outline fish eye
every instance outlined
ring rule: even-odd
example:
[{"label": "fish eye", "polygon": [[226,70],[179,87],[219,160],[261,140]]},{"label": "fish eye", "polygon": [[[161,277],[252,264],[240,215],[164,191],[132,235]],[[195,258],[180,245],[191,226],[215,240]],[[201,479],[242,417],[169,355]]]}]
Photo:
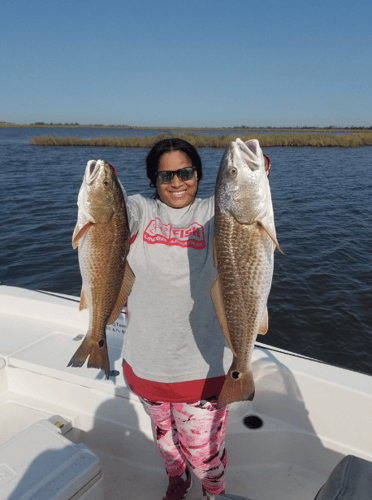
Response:
[{"label": "fish eye", "polygon": [[231,177],[235,177],[236,176],[238,171],[236,167],[231,167],[228,172]]},{"label": "fish eye", "polygon": [[104,180],[103,183],[105,186],[109,186],[109,182],[106,180]]}]

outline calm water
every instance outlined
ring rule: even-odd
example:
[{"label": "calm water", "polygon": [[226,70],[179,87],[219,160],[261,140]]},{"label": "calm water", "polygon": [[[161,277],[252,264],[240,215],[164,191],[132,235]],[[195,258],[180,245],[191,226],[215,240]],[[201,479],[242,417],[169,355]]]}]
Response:
[{"label": "calm water", "polygon": [[[270,181],[274,206],[278,239],[285,256],[276,251],[274,279],[269,301],[270,331],[261,341],[348,368],[372,374],[372,198],[372,148],[269,148],[265,150],[272,159],[273,165]],[[146,196],[152,195],[143,167],[148,149],[92,148],[42,148],[30,146],[27,141],[32,136],[51,133],[90,137],[94,134],[104,135],[108,131],[56,129],[0,129],[1,189],[0,277],[1,284],[79,295],[81,283],[77,254],[72,248],[71,239],[77,216],[77,196],[87,160],[102,158],[114,164],[129,194],[140,193]],[[219,149],[199,149],[205,172],[199,191],[201,197],[212,196],[218,167],[223,151]]]}]

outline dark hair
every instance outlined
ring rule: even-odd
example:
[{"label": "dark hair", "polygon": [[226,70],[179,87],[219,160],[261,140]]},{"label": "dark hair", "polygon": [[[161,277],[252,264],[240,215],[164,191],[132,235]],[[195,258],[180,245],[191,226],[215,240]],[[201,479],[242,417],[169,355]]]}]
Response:
[{"label": "dark hair", "polygon": [[[195,147],[186,141],[179,138],[170,138],[168,139],[163,139],[155,144],[150,151],[146,159],[147,175],[150,180],[150,187],[156,187],[157,175],[158,167],[160,158],[163,154],[175,151],[180,151],[185,153],[190,159],[197,172],[197,178],[199,183],[202,177],[202,165],[200,157]],[[154,198],[158,198],[157,192]]]}]

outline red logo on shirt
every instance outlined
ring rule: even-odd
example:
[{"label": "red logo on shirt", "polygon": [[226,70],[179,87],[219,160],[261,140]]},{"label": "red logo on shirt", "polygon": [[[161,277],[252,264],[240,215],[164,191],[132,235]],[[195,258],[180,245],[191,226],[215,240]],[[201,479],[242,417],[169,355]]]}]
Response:
[{"label": "red logo on shirt", "polygon": [[158,243],[173,246],[189,247],[197,249],[204,249],[206,245],[204,230],[203,226],[195,222],[186,227],[182,228],[174,227],[170,224],[163,224],[159,218],[151,221],[144,232],[144,241],[150,244],[156,244]]}]

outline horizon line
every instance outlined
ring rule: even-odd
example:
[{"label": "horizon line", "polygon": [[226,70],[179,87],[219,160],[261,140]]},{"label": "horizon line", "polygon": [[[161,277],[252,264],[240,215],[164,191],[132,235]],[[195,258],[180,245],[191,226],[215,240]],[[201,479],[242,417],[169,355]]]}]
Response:
[{"label": "horizon line", "polygon": [[322,130],[324,129],[329,130],[348,130],[352,129],[357,130],[365,130],[372,129],[372,126],[338,126],[334,125],[324,126],[249,126],[244,125],[236,126],[221,126],[217,127],[203,126],[198,127],[194,126],[147,126],[125,125],[118,125],[112,124],[108,125],[100,124],[81,124],[77,122],[65,123],[56,123],[36,122],[28,124],[19,124],[12,122],[0,121],[0,127],[51,127],[102,128],[121,128],[130,129],[163,130],[284,130],[309,130],[307,129]]}]

